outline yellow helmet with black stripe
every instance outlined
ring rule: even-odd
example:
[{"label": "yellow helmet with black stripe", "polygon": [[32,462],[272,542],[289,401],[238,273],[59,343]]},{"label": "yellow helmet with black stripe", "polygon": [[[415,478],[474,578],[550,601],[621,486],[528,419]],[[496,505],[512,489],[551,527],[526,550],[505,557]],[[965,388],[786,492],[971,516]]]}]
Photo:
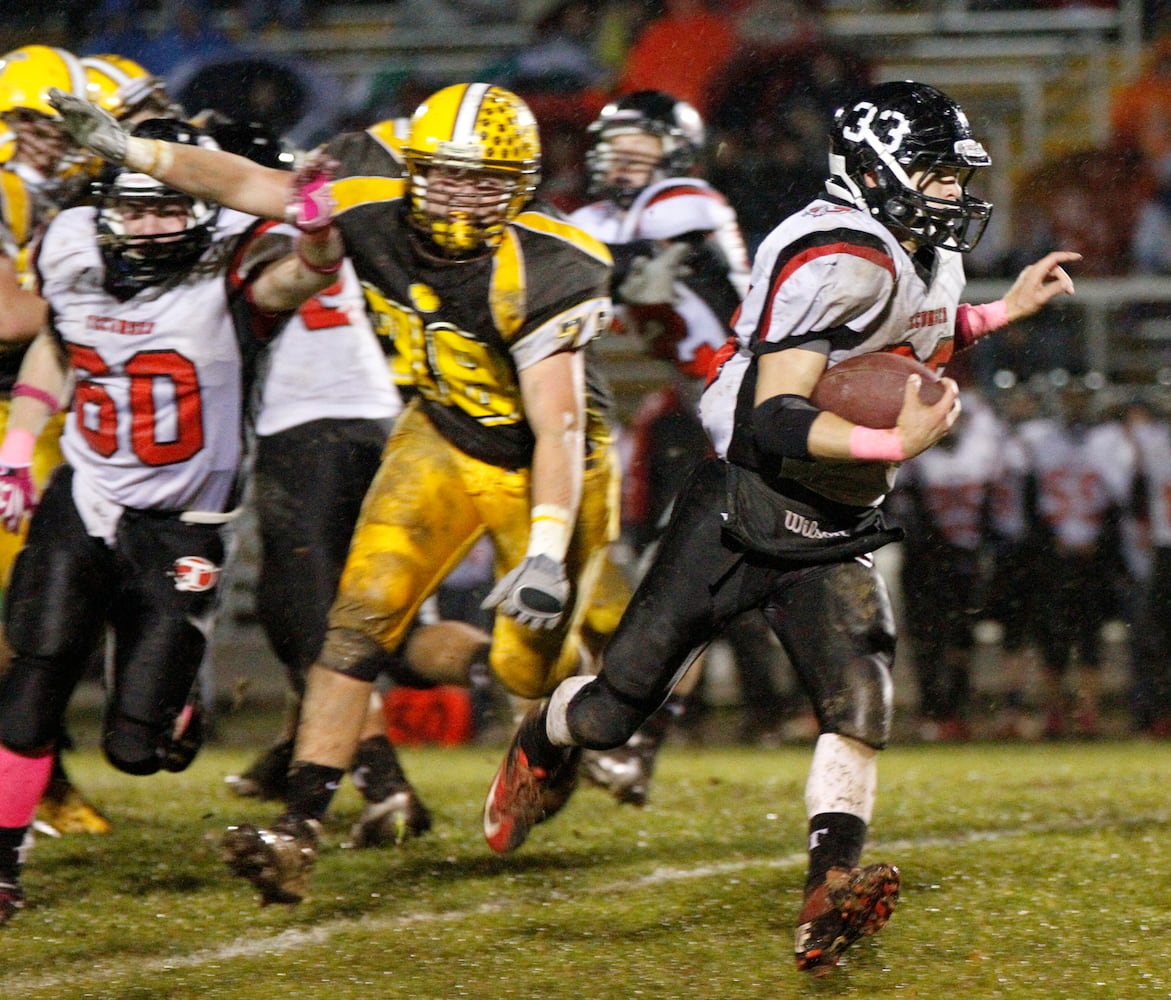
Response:
[{"label": "yellow helmet with black stripe", "polygon": [[477,256],[500,244],[506,224],[515,218],[533,195],[540,180],[540,143],[536,119],[522,98],[502,88],[478,82],[445,87],[424,101],[412,117],[404,151],[410,183],[410,221],[445,258],[462,259]]}]

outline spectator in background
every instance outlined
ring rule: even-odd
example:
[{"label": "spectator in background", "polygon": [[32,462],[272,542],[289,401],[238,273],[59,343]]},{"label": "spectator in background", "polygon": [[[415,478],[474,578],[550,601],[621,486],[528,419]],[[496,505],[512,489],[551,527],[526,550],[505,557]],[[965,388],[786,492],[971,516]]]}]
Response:
[{"label": "spectator in background", "polygon": [[534,93],[576,94],[587,91],[607,90],[609,83],[607,70],[594,52],[593,33],[604,3],[600,0],[561,0],[534,22],[532,39],[502,61],[485,69],[479,78],[511,90],[528,99]]},{"label": "spectator in background", "polygon": [[735,30],[723,8],[705,0],[665,0],[665,13],[648,23],[631,46],[617,90],[620,94],[646,90],[663,90],[692,105],[703,115],[708,113],[708,85],[722,69],[735,50],[738,42]]},{"label": "spectator in background", "polygon": [[1121,149],[1138,152],[1149,164],[1155,165],[1171,158],[1171,32],[1152,39],[1147,49],[1143,71],[1134,81],[1117,92],[1114,96],[1111,107],[1112,142]]},{"label": "spectator in background", "polygon": [[977,397],[965,392],[961,417],[940,444],[905,463],[892,498],[900,524],[906,529],[902,575],[907,637],[920,692],[919,736],[926,741],[963,742],[970,738],[971,661],[982,579],[981,558],[986,538],[993,485],[1000,475],[1000,430],[987,406]]},{"label": "spectator in background", "polygon": [[79,55],[92,55],[116,53],[139,63],[147,63],[153,40],[145,27],[145,14],[140,0],[104,0],[92,20],[94,30],[79,42],[77,51]]},{"label": "spectator in background", "polygon": [[1136,470],[1133,508],[1149,545],[1150,571],[1143,594],[1144,605],[1138,634],[1143,641],[1142,655],[1132,657],[1133,685],[1131,699],[1132,718],[1135,730],[1158,738],[1171,738],[1171,424],[1165,414],[1157,414],[1149,408],[1140,416],[1132,406],[1129,423],[1136,451]]},{"label": "spectator in background", "polygon": [[237,48],[234,42],[217,27],[216,12],[208,0],[165,0],[161,10],[161,27],[143,53],[141,62],[158,74],[167,78],[169,85],[178,90],[184,80],[203,64],[226,55]]},{"label": "spectator in background", "polygon": [[[1045,736],[1053,740],[1072,734],[1088,739],[1100,734],[1101,662],[1101,627],[1118,613],[1118,581],[1123,570],[1118,527],[1123,504],[1116,493],[1115,455],[1095,444],[1094,394],[1082,381],[1070,382],[1061,393],[1059,420],[1033,422],[1025,440],[1035,463],[1038,519],[1045,550],[1041,572],[1033,579],[1046,613],[1042,616],[1040,640],[1046,698]],[[1070,674],[1074,675],[1074,690],[1066,689]]]},{"label": "spectator in background", "polygon": [[305,0],[243,0],[240,6],[246,25],[250,32],[257,33],[270,28],[292,30],[301,30],[307,25]]},{"label": "spectator in background", "polygon": [[867,61],[825,37],[819,5],[794,3],[789,0],[754,0],[734,23],[739,43],[735,54],[712,80],[709,88],[710,122],[717,154],[709,172],[714,183],[725,191],[741,219],[750,251],[778,222],[807,203],[821,189],[824,179],[825,131],[844,95],[860,88],[870,78]]}]

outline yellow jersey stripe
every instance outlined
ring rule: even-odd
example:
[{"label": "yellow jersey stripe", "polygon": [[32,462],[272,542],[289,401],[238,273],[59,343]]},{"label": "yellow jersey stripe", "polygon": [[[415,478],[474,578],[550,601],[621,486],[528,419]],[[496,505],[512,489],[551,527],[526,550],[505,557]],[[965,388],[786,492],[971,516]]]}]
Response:
[{"label": "yellow jersey stripe", "polygon": [[522,325],[527,309],[527,291],[524,259],[519,240],[511,230],[506,229],[501,245],[492,256],[492,276],[489,293],[489,305],[495,326],[505,341],[510,342]]},{"label": "yellow jersey stripe", "polygon": [[530,211],[523,212],[513,221],[514,225],[539,233],[552,236],[572,245],[605,264],[612,265],[612,257],[607,246],[573,224],[542,213]]},{"label": "yellow jersey stripe", "polygon": [[402,178],[391,178],[371,176],[355,176],[338,179],[332,183],[331,188],[335,203],[335,214],[340,214],[347,210],[367,204],[391,201],[402,198],[407,191],[407,181]]}]

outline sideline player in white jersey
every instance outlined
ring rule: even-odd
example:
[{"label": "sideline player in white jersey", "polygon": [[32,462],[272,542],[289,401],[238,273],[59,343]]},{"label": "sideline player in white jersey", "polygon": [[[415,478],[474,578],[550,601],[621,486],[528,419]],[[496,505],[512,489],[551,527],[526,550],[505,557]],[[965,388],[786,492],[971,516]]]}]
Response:
[{"label": "sideline player in white jersey", "polygon": [[910,377],[896,428],[869,429],[814,407],[808,399],[826,367],[864,352],[903,351],[936,366],[989,330],[1032,313],[1073,284],[1059,265],[1078,256],[1057,251],[1025,269],[1003,300],[987,306],[961,306],[963,258],[980,236],[992,207],[967,192],[968,179],[991,162],[956,102],[928,85],[901,81],[868,89],[838,110],[832,129],[827,193],[780,224],[765,240],[754,262],[751,287],[700,407],[718,457],[702,460],[681,493],[657,553],[608,645],[597,676],[569,678],[524,720],[488,792],[484,826],[490,845],[503,852],[519,847],[540,815],[544,776],[577,747],[607,749],[623,744],[659,706],[700,649],[735,613],[760,608],[785,650],[816,713],[820,730],[805,791],[809,854],[804,903],[796,921],[796,967],[823,975],[850,944],[884,926],[898,897],[900,874],[891,864],[859,864],[876,796],[878,752],[890,737],[895,632],[889,597],[870,553],[899,536],[885,524],[880,507],[898,464],[927,449],[947,433],[958,413],[958,387],[946,378],[941,400],[928,406],[918,398],[919,378]]},{"label": "sideline player in white jersey", "polygon": [[[609,102],[589,128],[590,147],[586,157],[592,201],[570,215],[571,221],[607,244],[616,263],[611,282],[616,330],[638,337],[652,356],[670,362],[675,376],[646,396],[629,430],[634,446],[624,477],[624,518],[633,548],[645,559],[665,525],[671,499],[708,447],[696,407],[712,358],[729,336],[731,318],[748,288],[749,262],[735,212],[720,192],[694,174],[705,143],[704,121],[694,107],[661,90],[642,90]],[[645,805],[657,755],[672,722],[690,714],[702,667],[698,662],[658,712],[622,747],[606,753],[583,753],[582,774],[621,802]],[[741,617],[725,634],[732,647],[748,710],[745,731],[763,732],[776,725],[782,703],[770,673],[775,651],[763,620],[755,613]],[[602,580],[612,585],[612,573]]]},{"label": "sideline player in white jersey", "polygon": [[[98,205],[65,210],[47,228],[37,262],[40,293],[50,306],[50,326],[29,347],[0,453],[0,508],[5,528],[16,531],[34,507],[27,541],[18,558],[5,609],[13,662],[0,679],[0,925],[23,904],[20,847],[47,782],[66,707],[91,654],[111,629],[113,650],[102,744],[106,757],[117,769],[136,776],[186,768],[199,748],[201,725],[190,699],[208,638],[234,508],[240,499],[248,379],[265,344],[300,304],[335,281],[344,248],[325,210],[299,234],[170,190],[144,174],[121,170],[106,186]],[[37,503],[29,468],[36,436],[59,406],[71,381],[74,393],[61,442],[65,458]],[[156,120],[135,130],[145,140],[167,139],[194,145],[199,137],[182,122]]]}]

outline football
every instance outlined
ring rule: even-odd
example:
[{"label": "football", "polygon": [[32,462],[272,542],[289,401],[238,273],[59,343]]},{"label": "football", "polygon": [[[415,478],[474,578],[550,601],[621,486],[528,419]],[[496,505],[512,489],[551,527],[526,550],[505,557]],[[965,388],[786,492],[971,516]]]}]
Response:
[{"label": "football", "polygon": [[818,382],[810,398],[813,405],[841,416],[853,423],[872,428],[893,428],[903,405],[906,379],[913,373],[923,377],[919,397],[925,404],[933,404],[941,398],[943,391],[939,375],[920,362],[905,355],[887,352],[877,352],[851,357],[827,369]]}]

